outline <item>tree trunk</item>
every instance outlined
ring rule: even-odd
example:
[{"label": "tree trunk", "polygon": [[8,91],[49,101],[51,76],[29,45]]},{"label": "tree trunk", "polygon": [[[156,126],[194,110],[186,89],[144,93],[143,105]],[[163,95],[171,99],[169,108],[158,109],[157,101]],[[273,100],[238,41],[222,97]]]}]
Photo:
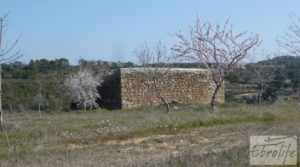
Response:
[{"label": "tree trunk", "polygon": [[170,111],[170,107],[168,102],[163,98],[162,99],[164,103],[166,108],[166,112],[169,113]]},{"label": "tree trunk", "polygon": [[3,117],[2,102],[2,67],[0,63],[0,126],[2,130],[4,130],[3,127]]},{"label": "tree trunk", "polygon": [[37,79],[39,87],[39,102],[38,107],[40,119],[42,117],[41,108],[42,95],[41,90],[41,85],[40,81],[38,77],[39,74],[37,74]]},{"label": "tree trunk", "polygon": [[85,112],[87,108],[86,101],[87,100],[84,100],[84,110]]},{"label": "tree trunk", "polygon": [[169,113],[170,112],[170,108],[169,104],[166,100],[162,95],[161,93],[158,93],[162,101],[163,101],[166,108],[166,112]]},{"label": "tree trunk", "polygon": [[257,101],[258,105],[259,107],[261,103],[261,99],[263,90],[263,83],[262,85],[261,83],[260,88]]},{"label": "tree trunk", "polygon": [[154,86],[156,93],[164,103],[164,104],[166,108],[166,112],[169,113],[170,112],[170,108],[169,104],[165,98],[163,96],[161,92],[161,89],[159,88],[158,87],[156,83],[157,83],[155,79],[154,81]]},{"label": "tree trunk", "polygon": [[217,100],[217,95],[219,90],[221,86],[221,84],[216,84],[216,88],[215,88],[211,101],[210,105],[211,103],[211,109],[214,113],[215,111],[215,107]]}]

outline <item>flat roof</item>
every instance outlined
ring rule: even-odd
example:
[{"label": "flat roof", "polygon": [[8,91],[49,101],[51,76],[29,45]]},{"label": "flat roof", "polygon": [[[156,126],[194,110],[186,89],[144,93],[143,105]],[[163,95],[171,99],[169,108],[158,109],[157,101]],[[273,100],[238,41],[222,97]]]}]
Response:
[{"label": "flat roof", "polygon": [[[195,68],[157,68],[159,70],[166,70],[173,71],[188,72],[203,72],[210,71],[209,69]],[[151,70],[155,70],[156,68],[121,68],[121,72],[130,72],[150,70],[151,72]]]}]

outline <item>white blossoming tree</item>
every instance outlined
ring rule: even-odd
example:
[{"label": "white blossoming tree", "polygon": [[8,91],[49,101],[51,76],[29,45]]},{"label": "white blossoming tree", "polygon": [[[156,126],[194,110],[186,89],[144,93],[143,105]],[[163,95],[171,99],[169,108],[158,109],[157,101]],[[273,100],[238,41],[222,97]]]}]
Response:
[{"label": "white blossoming tree", "polygon": [[93,76],[92,72],[86,69],[80,69],[79,71],[74,74],[70,75],[65,81],[65,83],[64,83],[68,90],[70,98],[72,99],[72,101],[78,104],[80,108],[85,109],[83,110],[94,108],[98,108],[99,106],[96,101],[100,96],[99,91],[98,93],[97,87],[100,86],[101,80],[96,78],[97,77]]}]

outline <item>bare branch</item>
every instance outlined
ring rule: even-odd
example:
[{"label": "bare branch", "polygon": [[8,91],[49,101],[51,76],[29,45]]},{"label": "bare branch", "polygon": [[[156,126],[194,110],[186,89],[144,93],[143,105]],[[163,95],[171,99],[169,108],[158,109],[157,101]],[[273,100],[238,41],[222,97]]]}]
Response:
[{"label": "bare branch", "polygon": [[[259,91],[257,97],[257,104],[260,105],[261,103],[262,95],[265,90],[267,87],[267,85],[271,83],[274,79],[274,73],[276,68],[276,64],[278,64],[274,61],[269,61],[268,64],[264,64],[260,62],[257,61],[258,54],[254,51],[251,57],[250,64],[249,64],[252,69],[254,72],[254,76],[252,82],[253,82],[258,85]],[[269,60],[271,59],[271,55],[267,53],[263,50],[259,55],[260,58],[264,60]]]},{"label": "bare branch", "polygon": [[300,56],[300,26],[299,28],[300,21],[299,17],[298,17],[293,13],[291,14],[290,15],[290,23],[287,28],[287,32],[286,32],[277,40],[280,46],[281,46],[287,51],[291,54],[296,56]]},{"label": "bare branch", "polygon": [[174,45],[172,49],[176,56],[181,59],[185,59],[206,65],[206,67],[210,69],[216,86],[216,90],[211,103],[213,108],[215,101],[215,96],[222,83],[224,80],[224,76],[228,74],[235,67],[239,66],[239,62],[249,55],[249,51],[253,48],[260,45],[261,42],[258,35],[249,35],[248,37],[246,32],[235,34],[234,35],[232,26],[227,19],[223,26],[219,24],[212,24],[208,22],[201,24],[199,19],[197,18],[194,26],[189,28],[190,36],[188,37],[184,37],[181,32],[174,35],[179,39],[179,44]]},{"label": "bare branch", "polygon": [[171,111],[169,105],[168,101],[164,95],[164,92],[170,87],[171,81],[171,77],[169,73],[171,68],[167,67],[172,60],[172,56],[168,55],[166,47],[161,44],[161,42],[160,42],[153,48],[155,49],[151,49],[145,44],[146,45],[140,47],[135,50],[135,54],[138,59],[140,65],[143,70],[143,77],[141,82],[146,86],[148,90],[146,95],[149,100],[149,102],[152,106],[154,98],[158,98],[159,99],[165,104],[167,112]]}]

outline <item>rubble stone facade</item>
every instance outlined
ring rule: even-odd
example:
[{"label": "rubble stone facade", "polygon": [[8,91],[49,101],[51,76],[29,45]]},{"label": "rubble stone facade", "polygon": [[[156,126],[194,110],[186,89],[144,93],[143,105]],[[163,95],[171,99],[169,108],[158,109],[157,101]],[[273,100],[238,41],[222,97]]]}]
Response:
[{"label": "rubble stone facade", "polygon": [[[209,104],[214,90],[215,85],[212,79],[211,71],[204,69],[176,68],[168,69],[162,68],[157,70],[158,72],[165,73],[169,76],[167,87],[161,92],[167,101],[174,102],[182,104]],[[155,94],[153,97],[153,91],[147,87],[144,81],[145,74],[155,70],[154,68],[150,68],[146,69],[142,68],[121,68],[120,78],[121,80],[121,103],[122,109],[129,109],[143,106],[152,104],[157,105],[162,104],[162,101]],[[223,103],[225,98],[225,86],[223,85],[218,94],[217,99],[218,103]]]}]

